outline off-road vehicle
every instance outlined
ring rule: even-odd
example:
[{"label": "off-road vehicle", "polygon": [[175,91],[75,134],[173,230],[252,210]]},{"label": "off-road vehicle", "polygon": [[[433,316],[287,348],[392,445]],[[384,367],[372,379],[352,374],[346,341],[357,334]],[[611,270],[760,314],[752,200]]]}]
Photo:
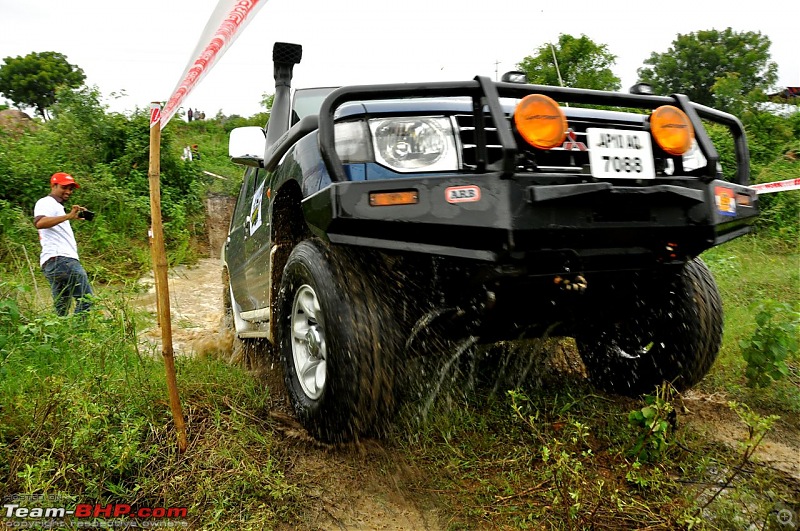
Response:
[{"label": "off-road vehicle", "polygon": [[[756,193],[749,187],[749,156],[744,130],[736,117],[692,102],[685,95],[655,96],[640,86],[627,93],[532,85],[510,72],[500,83],[480,76],[464,81],[291,90],[292,70],[301,58],[301,46],[278,42],[273,49],[275,96],[268,127],[236,129],[230,135],[231,160],[247,166],[223,254],[227,308],[238,338],[260,338],[279,350],[289,397],[299,419],[312,435],[330,442],[376,431],[392,411],[418,361],[440,357],[446,368],[458,362],[459,346],[550,335],[574,337],[591,382],[607,391],[626,394],[646,393],[665,380],[682,390],[698,382],[708,371],[719,350],[723,323],[720,297],[711,274],[698,255],[707,249],[747,233],[758,212]],[[736,162],[724,168],[706,127],[711,122],[728,134]],[[441,386],[436,374],[421,375]]]}]

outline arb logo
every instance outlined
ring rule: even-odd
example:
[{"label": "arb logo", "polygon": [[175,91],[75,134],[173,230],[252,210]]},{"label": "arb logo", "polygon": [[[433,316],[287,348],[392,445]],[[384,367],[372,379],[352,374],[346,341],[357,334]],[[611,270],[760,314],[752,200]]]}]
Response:
[{"label": "arb logo", "polygon": [[481,197],[481,191],[479,187],[474,185],[467,185],[465,186],[448,187],[445,191],[446,200],[450,203],[475,202],[479,201]]}]

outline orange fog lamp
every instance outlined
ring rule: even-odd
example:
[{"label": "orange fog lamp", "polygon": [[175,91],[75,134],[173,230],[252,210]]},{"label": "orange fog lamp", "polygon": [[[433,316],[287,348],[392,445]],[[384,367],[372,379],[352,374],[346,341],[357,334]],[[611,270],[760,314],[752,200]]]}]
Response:
[{"label": "orange fog lamp", "polygon": [[415,190],[408,190],[404,191],[378,192],[369,192],[369,202],[371,206],[387,206],[404,205],[417,204],[419,201],[419,193]]},{"label": "orange fog lamp", "polygon": [[563,145],[567,129],[567,120],[564,113],[556,101],[547,96],[539,94],[531,94],[524,97],[517,106],[514,115],[514,122],[517,130],[524,140],[534,147],[541,149],[550,149]]},{"label": "orange fog lamp", "polygon": [[694,129],[686,113],[676,107],[667,105],[659,107],[653,111],[650,117],[651,134],[661,148],[666,152],[672,155],[682,155],[690,150],[694,136]]}]

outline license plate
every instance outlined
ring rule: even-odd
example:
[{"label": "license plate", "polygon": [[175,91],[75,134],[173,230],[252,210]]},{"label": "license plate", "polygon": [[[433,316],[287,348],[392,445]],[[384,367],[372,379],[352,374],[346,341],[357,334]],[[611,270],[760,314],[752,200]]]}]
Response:
[{"label": "license plate", "polygon": [[634,131],[596,128],[587,128],[587,136],[591,173],[594,177],[604,179],[612,178],[639,179],[655,179],[654,161],[649,133],[642,131]]}]

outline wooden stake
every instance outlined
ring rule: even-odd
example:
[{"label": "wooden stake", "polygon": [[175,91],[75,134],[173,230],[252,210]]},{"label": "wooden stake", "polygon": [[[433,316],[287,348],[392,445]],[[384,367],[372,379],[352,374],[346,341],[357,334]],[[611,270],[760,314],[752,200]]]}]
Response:
[{"label": "wooden stake", "polygon": [[151,103],[149,169],[148,174],[149,180],[152,230],[152,246],[158,318],[162,333],[162,353],[164,360],[170,405],[178,435],[179,452],[185,452],[187,445],[186,428],[178,392],[173,350],[168,282],[167,262],[163,234],[163,227],[161,215],[160,188],[160,146],[161,136],[160,117],[161,109],[159,101]]},{"label": "wooden stake", "polygon": [[156,299],[155,300],[156,304],[157,316],[157,326],[161,329],[161,314],[159,308],[160,307],[158,294],[161,292],[157,285],[157,277],[155,274],[157,267],[155,262],[155,258],[156,254],[154,251],[154,239],[152,227],[150,227],[148,231],[148,238],[149,248],[151,256],[152,267],[154,274],[154,287],[156,295]]}]

